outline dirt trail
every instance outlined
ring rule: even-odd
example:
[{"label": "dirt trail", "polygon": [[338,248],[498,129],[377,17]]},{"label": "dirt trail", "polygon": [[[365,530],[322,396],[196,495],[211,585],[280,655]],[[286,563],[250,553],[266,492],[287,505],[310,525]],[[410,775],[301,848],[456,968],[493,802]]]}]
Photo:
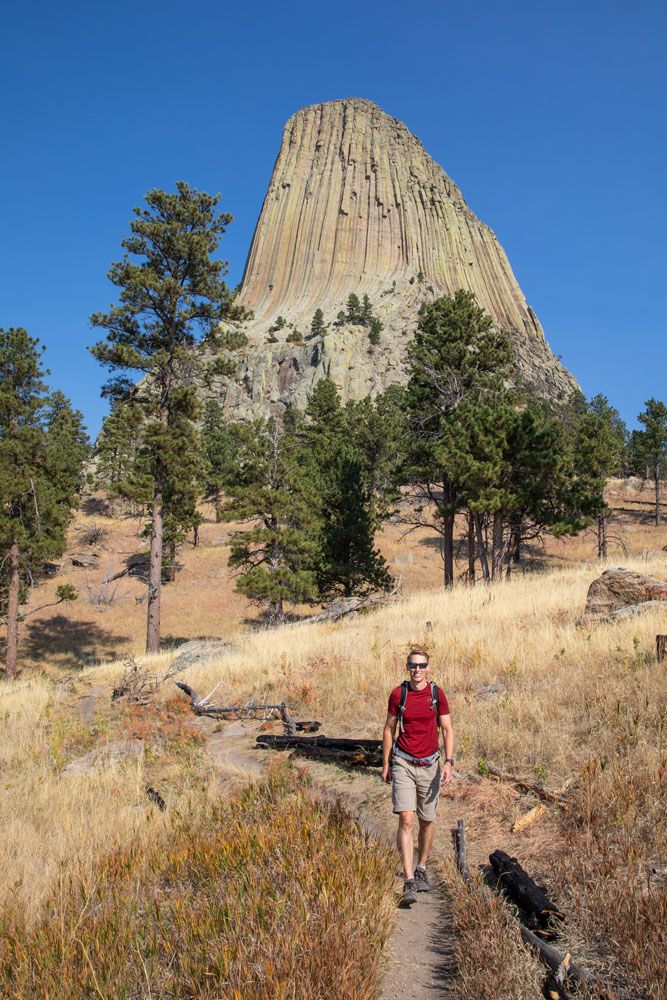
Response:
[{"label": "dirt trail", "polygon": [[[444,893],[437,887],[438,870],[430,865],[432,882],[437,886],[429,893],[420,893],[416,904],[409,909],[397,909],[396,925],[385,952],[386,965],[381,996],[382,1000],[433,1000],[453,997],[455,972],[453,955],[454,933]],[[394,844],[397,819],[392,815],[389,791],[375,774],[348,773],[332,765],[304,761],[318,794],[340,797],[364,830]],[[268,751],[255,749],[255,736],[259,727],[257,723],[247,722],[230,723],[221,731],[213,733],[214,721],[201,718],[196,722],[207,735],[206,746],[224,787],[228,782],[239,783],[262,774],[268,762],[274,755]],[[448,816],[442,815],[437,834],[439,840],[448,835]],[[396,892],[398,896],[402,882],[397,858]]]}]

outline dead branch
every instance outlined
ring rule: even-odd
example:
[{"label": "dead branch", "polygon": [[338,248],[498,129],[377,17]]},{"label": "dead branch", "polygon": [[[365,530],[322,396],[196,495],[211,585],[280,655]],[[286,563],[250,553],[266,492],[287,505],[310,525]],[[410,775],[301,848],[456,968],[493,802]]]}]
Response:
[{"label": "dead branch", "polygon": [[488,773],[499,780],[508,782],[513,784],[524,791],[529,792],[548,802],[556,804],[563,808],[568,808],[569,804],[561,794],[552,792],[544,788],[541,785],[529,782],[515,775],[507,773],[501,771],[493,765],[487,765]]},{"label": "dead branch", "polygon": [[386,594],[377,594],[364,597],[341,599],[335,601],[321,612],[317,614],[295,622],[288,623],[281,627],[290,628],[325,622],[334,622],[345,616],[357,613],[386,603],[399,592],[402,582],[402,575],[400,575],[393,589]]},{"label": "dead branch", "polygon": [[382,767],[382,745],[380,740],[331,738],[325,736],[307,737],[300,737],[289,735],[279,736],[261,734],[256,737],[258,748],[292,751],[298,755],[340,764],[346,766]]},{"label": "dead branch", "polygon": [[542,940],[524,925],[520,923],[520,929],[523,940],[537,952],[544,963],[558,976],[559,971],[575,983],[586,984],[594,989],[600,1000],[630,1000],[630,995],[627,991],[615,990],[598,980],[583,968],[568,960],[569,956],[562,957],[557,950]]},{"label": "dead branch", "polygon": [[211,705],[207,703],[217,687],[208,695],[202,699],[189,685],[182,681],[176,681],[176,686],[186,694],[191,700],[194,715],[218,718],[261,718],[264,722],[276,717],[281,719],[287,732],[292,734],[298,731],[314,732],[320,728],[321,723],[314,720],[303,721],[293,719],[289,712],[289,705],[285,702],[272,704],[256,702],[252,700],[242,705]]}]

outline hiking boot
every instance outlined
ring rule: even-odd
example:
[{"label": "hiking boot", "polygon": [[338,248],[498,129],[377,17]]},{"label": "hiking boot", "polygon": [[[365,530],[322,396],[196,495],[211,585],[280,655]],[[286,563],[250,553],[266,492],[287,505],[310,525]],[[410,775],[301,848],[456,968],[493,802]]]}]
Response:
[{"label": "hiking boot", "polygon": [[427,873],[425,867],[418,865],[415,870],[414,880],[415,882],[415,888],[417,892],[425,892],[430,891],[431,887],[429,882]]},{"label": "hiking boot", "polygon": [[399,901],[399,906],[404,907],[409,907],[415,903],[417,899],[415,885],[415,878],[409,878],[404,881],[403,893]]}]

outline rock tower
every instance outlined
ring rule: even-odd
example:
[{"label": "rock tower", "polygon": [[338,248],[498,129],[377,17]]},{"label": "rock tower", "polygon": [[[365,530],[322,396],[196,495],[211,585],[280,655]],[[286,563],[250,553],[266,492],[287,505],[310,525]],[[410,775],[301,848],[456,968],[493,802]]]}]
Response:
[{"label": "rock tower", "polygon": [[[242,352],[237,381],[223,388],[227,409],[239,417],[258,411],[278,413],[288,401],[303,406],[314,383],[325,374],[335,380],[345,398],[357,398],[405,380],[405,347],[415,328],[420,304],[463,287],[474,292],[479,303],[513,339],[518,371],[540,394],[556,400],[566,398],[577,383],[549,350],[539,321],[523,296],[504,252],[493,232],[472,213],[458,188],[405,125],[366,99],[350,98],[307,107],[289,118],[253,239],[242,282],[240,300],[255,316],[243,328],[249,342]],[[383,327],[380,344],[372,346],[363,327],[333,323],[351,293],[368,296]],[[329,329],[322,335],[300,343],[297,334],[308,335],[313,314],[320,308]]]}]

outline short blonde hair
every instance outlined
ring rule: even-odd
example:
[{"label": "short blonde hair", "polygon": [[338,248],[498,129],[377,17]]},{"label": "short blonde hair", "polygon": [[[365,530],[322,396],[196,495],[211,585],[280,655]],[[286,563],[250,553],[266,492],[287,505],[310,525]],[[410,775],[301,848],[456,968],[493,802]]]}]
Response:
[{"label": "short blonde hair", "polygon": [[423,648],[412,648],[408,654],[406,663],[409,663],[412,656],[417,655],[425,657],[428,665],[429,659],[429,655],[427,651]]}]

